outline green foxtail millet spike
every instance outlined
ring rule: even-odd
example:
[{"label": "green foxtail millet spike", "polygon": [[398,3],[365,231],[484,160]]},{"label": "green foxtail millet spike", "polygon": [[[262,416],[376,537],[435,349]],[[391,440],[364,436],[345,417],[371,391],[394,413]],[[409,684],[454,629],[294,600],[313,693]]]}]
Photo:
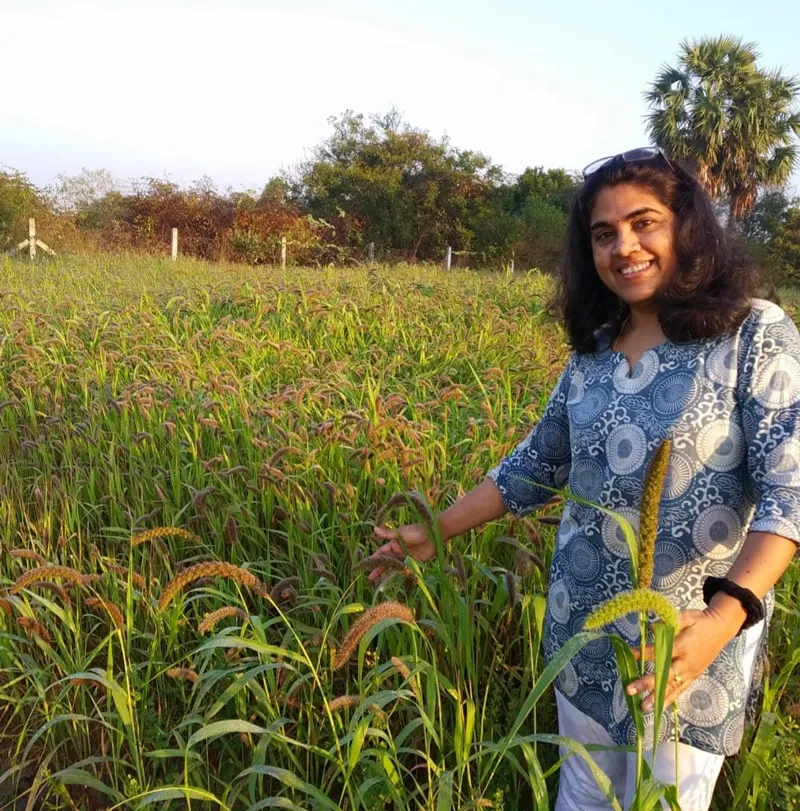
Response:
[{"label": "green foxtail millet spike", "polygon": [[671,440],[665,439],[656,452],[648,468],[645,480],[640,513],[638,569],[638,587],[642,589],[650,589],[654,570],[655,547],[658,530],[660,503],[669,465],[671,450]]},{"label": "green foxtail millet spike", "polygon": [[677,634],[680,630],[679,612],[665,596],[650,589],[638,589],[624,592],[618,594],[595,609],[587,618],[584,624],[586,630],[597,629],[631,613],[646,612],[651,612],[655,614],[667,625],[671,626]]}]

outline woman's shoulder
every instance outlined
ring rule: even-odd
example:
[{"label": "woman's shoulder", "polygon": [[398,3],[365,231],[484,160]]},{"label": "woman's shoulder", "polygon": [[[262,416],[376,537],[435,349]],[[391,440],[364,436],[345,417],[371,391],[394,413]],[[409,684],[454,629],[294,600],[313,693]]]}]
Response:
[{"label": "woman's shoulder", "polygon": [[751,310],[740,326],[739,331],[744,344],[759,343],[769,338],[774,343],[794,342],[798,333],[796,324],[788,313],[777,303],[765,299],[755,298],[751,300]]},{"label": "woman's shoulder", "polygon": [[751,309],[749,314],[745,321],[755,325],[767,325],[775,323],[780,323],[784,321],[791,321],[790,316],[776,303],[765,299],[755,298],[751,300]]}]

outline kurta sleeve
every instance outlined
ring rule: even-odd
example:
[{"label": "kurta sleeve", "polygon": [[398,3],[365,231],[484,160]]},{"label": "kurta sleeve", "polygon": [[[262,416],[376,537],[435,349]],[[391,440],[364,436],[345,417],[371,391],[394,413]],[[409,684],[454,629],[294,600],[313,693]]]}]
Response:
[{"label": "kurta sleeve", "polygon": [[740,353],[739,394],[747,453],[748,483],[754,493],[755,507],[749,530],[772,533],[800,543],[800,336],[794,322],[776,305],[762,301],[748,339],[744,342]]},{"label": "kurta sleeve", "polygon": [[542,418],[512,452],[486,475],[497,485],[509,513],[518,518],[528,514],[551,499],[554,493],[541,487],[560,488],[567,482],[571,463],[571,445],[567,403],[574,360],[573,355],[550,396]]}]

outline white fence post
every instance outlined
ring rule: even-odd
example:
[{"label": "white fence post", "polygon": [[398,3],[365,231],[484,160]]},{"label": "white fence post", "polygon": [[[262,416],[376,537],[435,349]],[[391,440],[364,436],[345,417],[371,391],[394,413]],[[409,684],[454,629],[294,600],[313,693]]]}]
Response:
[{"label": "white fence post", "polygon": [[287,253],[287,240],[285,236],[281,238],[281,269],[284,270],[286,269]]},{"label": "white fence post", "polygon": [[515,268],[515,266],[514,251],[512,250],[510,265],[510,271],[513,275]]},{"label": "white fence post", "polygon": [[52,256],[56,256],[56,253],[50,247],[40,240],[36,238],[36,227],[35,218],[30,217],[29,220],[29,227],[28,238],[24,240],[10,250],[8,254],[16,254],[28,248],[30,259],[34,259],[37,254],[37,247],[46,253]]},{"label": "white fence post", "polygon": [[368,262],[371,266],[374,262],[374,253],[375,243],[371,241],[368,246]]},{"label": "white fence post", "polygon": [[178,256],[178,228],[172,227],[171,253],[171,257],[173,261],[176,261]]},{"label": "white fence post", "polygon": [[446,256],[445,267],[446,271],[450,271],[452,264],[452,247],[448,245],[447,250]]}]

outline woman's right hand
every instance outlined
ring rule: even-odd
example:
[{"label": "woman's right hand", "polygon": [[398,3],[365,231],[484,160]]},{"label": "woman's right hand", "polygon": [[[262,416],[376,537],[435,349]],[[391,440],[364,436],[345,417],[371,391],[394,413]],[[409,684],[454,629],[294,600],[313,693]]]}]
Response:
[{"label": "woman's right hand", "polygon": [[[422,524],[409,524],[394,530],[379,525],[374,528],[374,537],[386,542],[373,553],[372,557],[390,555],[404,560],[406,553],[397,538],[401,539],[409,555],[421,563],[425,563],[436,555],[436,549],[434,541],[428,535],[429,530]],[[374,582],[380,577],[384,569],[378,564],[369,574],[369,579]]]}]

